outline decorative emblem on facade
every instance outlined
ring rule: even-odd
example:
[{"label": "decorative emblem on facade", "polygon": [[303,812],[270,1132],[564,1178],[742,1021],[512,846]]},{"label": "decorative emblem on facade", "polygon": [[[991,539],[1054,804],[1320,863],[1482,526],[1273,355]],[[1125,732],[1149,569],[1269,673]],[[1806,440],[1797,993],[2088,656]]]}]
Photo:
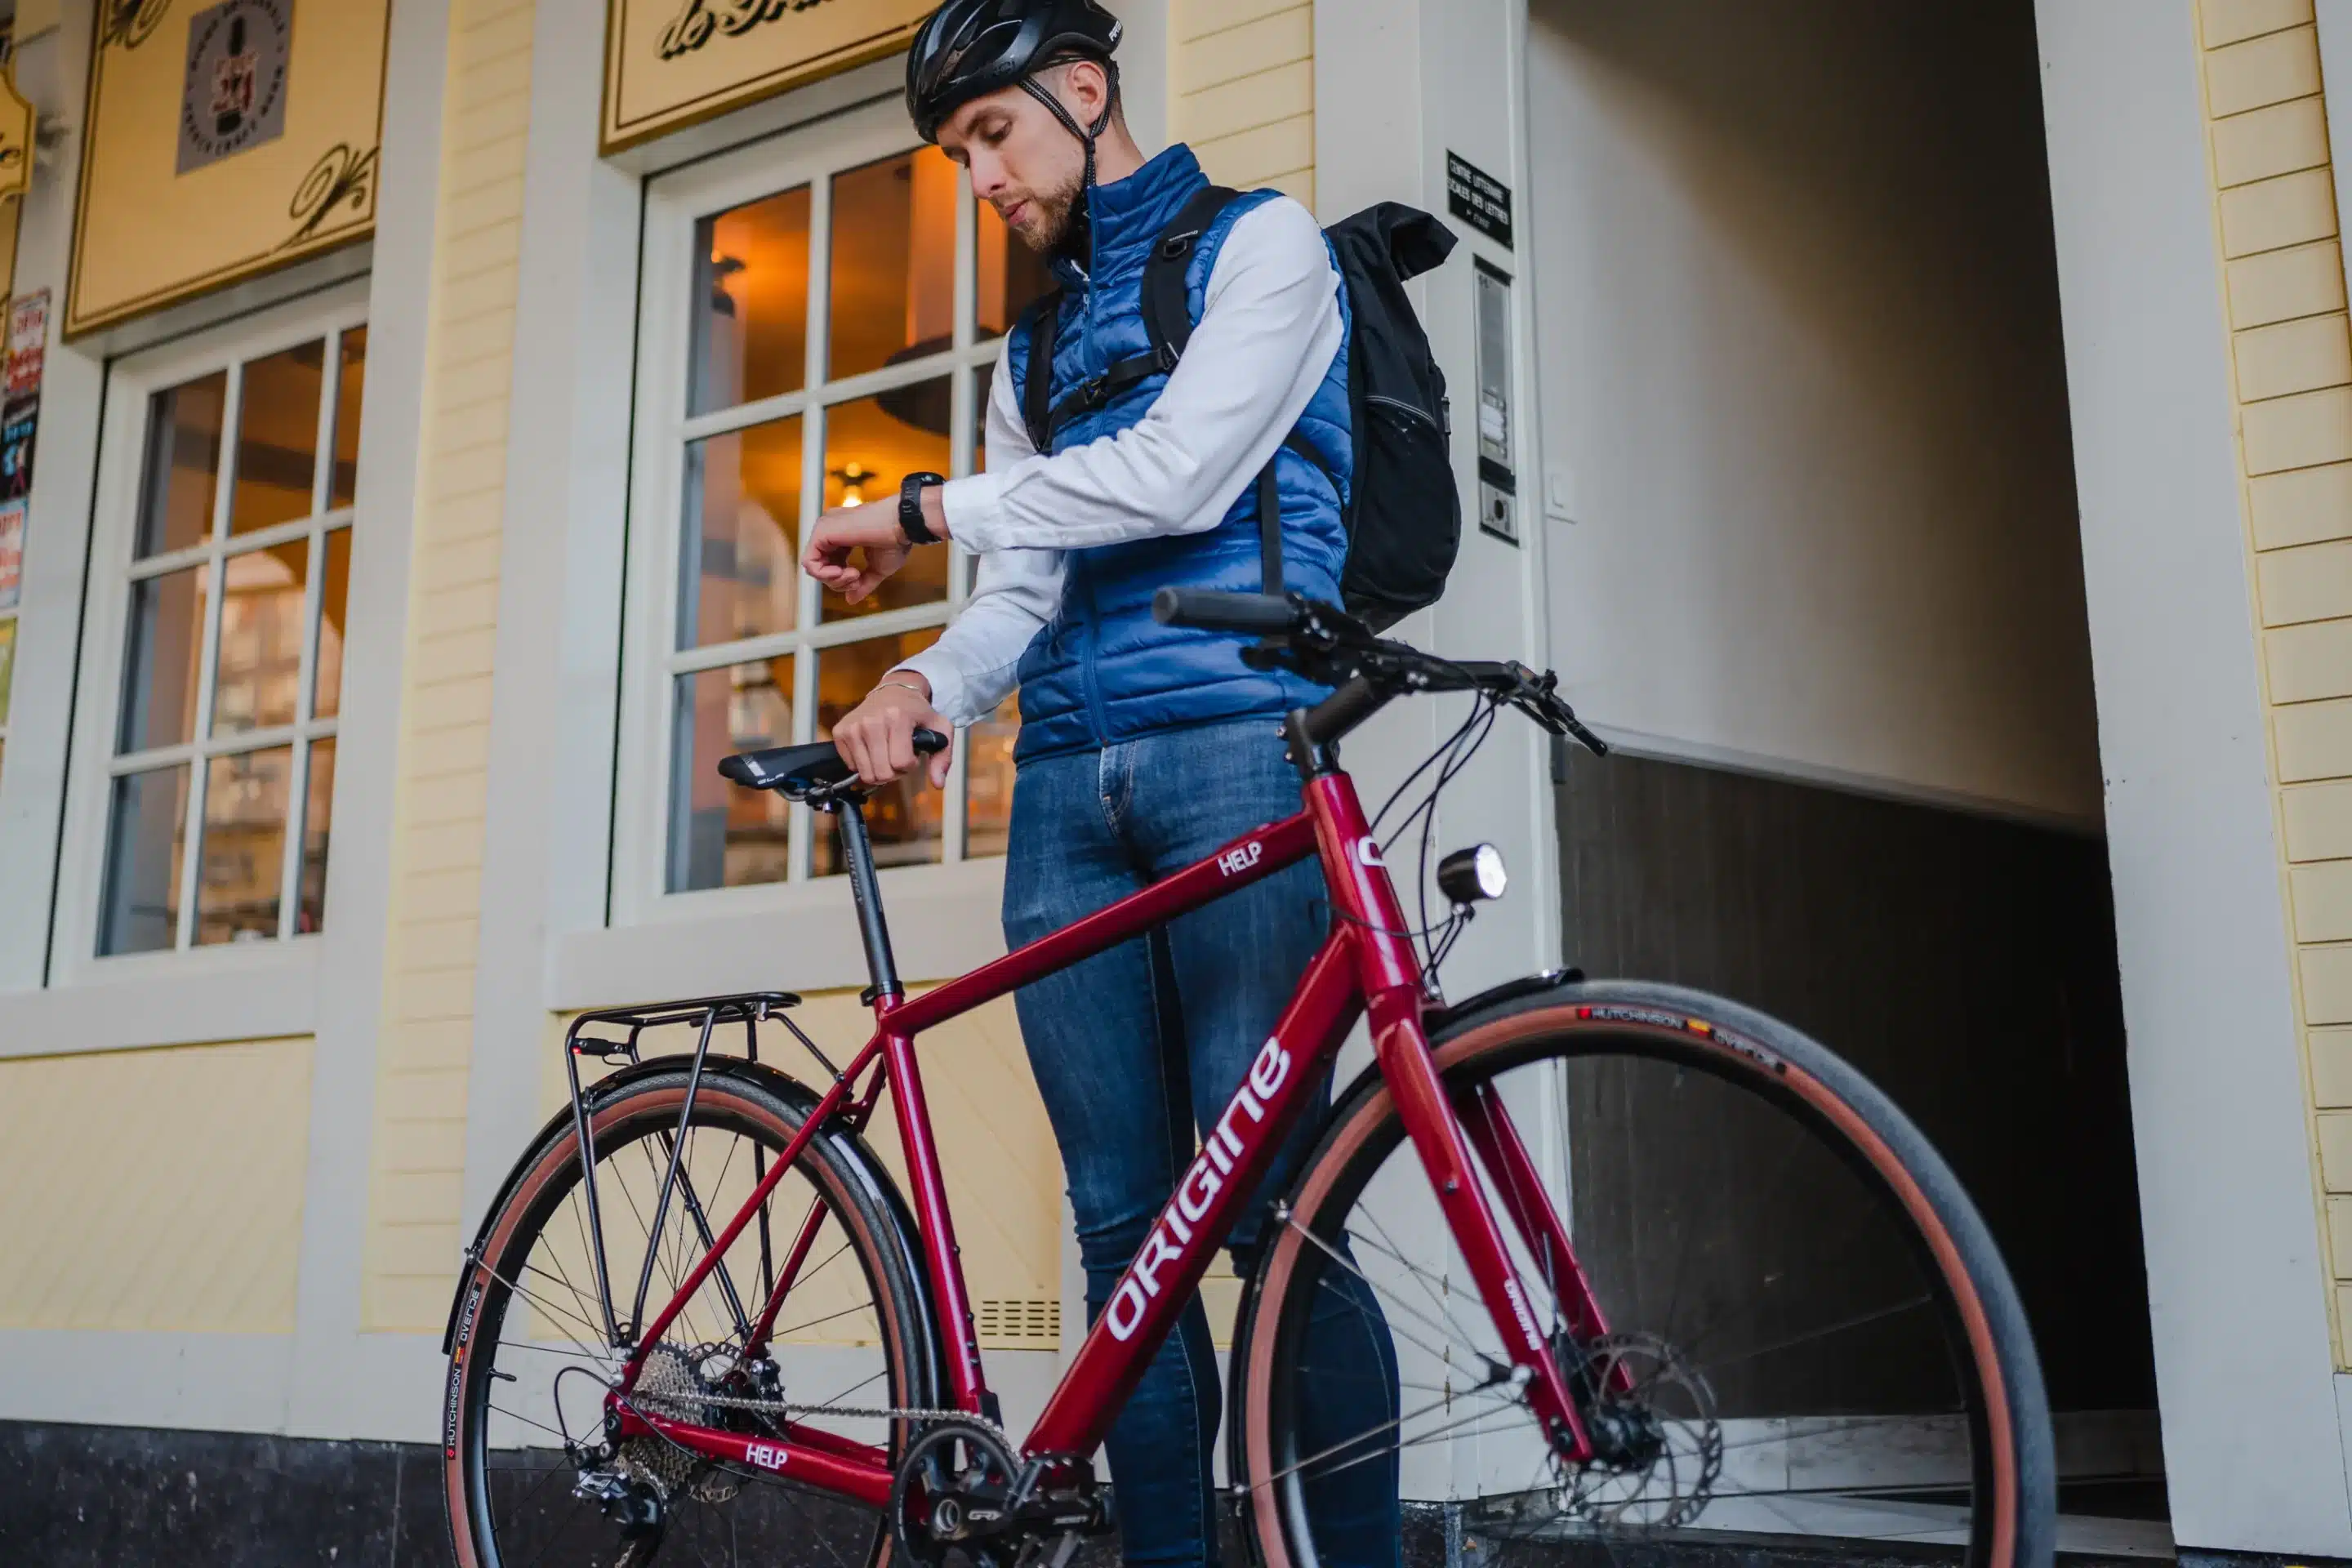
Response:
[{"label": "decorative emblem on facade", "polygon": [[16,90],[12,66],[0,70],[0,200],[22,196],[29,188],[34,161],[33,139],[37,121],[33,106]]},{"label": "decorative emblem on facade", "polygon": [[224,0],[191,18],[186,69],[183,83],[177,173],[183,175],[278,138],[284,131],[293,0]]},{"label": "decorative emblem on facade", "polygon": [[299,221],[299,226],[277,247],[281,250],[304,243],[321,228],[339,205],[348,203],[353,216],[364,215],[371,206],[371,184],[380,152],[376,147],[356,153],[347,144],[339,143],[330,149],[299,182],[288,215]]},{"label": "decorative emblem on facade", "polygon": [[135,49],[152,35],[169,9],[171,0],[106,0],[102,12],[100,47],[118,46],[126,49]]},{"label": "decorative emblem on facade", "polygon": [[808,11],[830,0],[684,0],[679,12],[662,30],[658,53],[662,59],[670,59],[700,48],[716,32],[734,37],[792,14]]}]

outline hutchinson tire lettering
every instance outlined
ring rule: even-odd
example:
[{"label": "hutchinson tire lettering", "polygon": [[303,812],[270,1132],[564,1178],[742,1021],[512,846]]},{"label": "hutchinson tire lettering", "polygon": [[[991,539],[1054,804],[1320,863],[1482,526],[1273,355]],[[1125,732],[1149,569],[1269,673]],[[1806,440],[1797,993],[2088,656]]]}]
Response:
[{"label": "hutchinson tire lettering", "polygon": [[1181,1275],[1197,1231],[1234,1169],[1244,1163],[1267,1116],[1268,1106],[1289,1079],[1295,1058],[1276,1039],[1268,1038],[1253,1062],[1243,1084],[1203,1143],[1202,1151],[1189,1167],[1105,1310],[1105,1320],[1114,1339],[1125,1342],[1141,1328],[1151,1300],[1160,1293],[1162,1278],[1171,1272]]}]

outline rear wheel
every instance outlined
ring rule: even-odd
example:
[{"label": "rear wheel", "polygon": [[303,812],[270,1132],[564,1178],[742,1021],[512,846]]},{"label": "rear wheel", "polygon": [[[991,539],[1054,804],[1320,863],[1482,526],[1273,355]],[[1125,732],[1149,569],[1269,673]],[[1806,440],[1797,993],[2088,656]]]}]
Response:
[{"label": "rear wheel", "polygon": [[[1496,1090],[1572,1236],[1576,1259],[1545,1258],[1511,1222],[1493,1170],[1480,1163],[1488,1200],[1509,1239],[1522,1295],[1574,1386],[1599,1458],[1571,1464],[1542,1440],[1488,1312],[1445,1240],[1423,1171],[1383,1085],[1369,1075],[1342,1102],[1268,1237],[1236,1361],[1233,1473],[1245,1484],[1250,1531],[1267,1568],[1334,1568],[1366,1561],[1370,1499],[1399,1484],[1406,1497],[1461,1499],[1465,1529],[1492,1537],[1618,1542],[1716,1531],[1943,1549],[1977,1568],[2042,1568],[2053,1547],[2054,1483],[2049,1419],[2026,1321],[1990,1237],[1948,1170],[1902,1113],[1849,1067],[1799,1033],[1720,999],[1660,986],[1621,984],[1561,989],[1464,1021],[1433,1045],[1457,1107],[1484,1086]],[[1579,1264],[1606,1331],[1576,1328]],[[1395,1359],[1375,1353],[1383,1319]]]},{"label": "rear wheel", "polygon": [[[867,1568],[892,1556],[882,1514],[766,1473],[711,1463],[653,1436],[605,1442],[604,1401],[627,1353],[614,1349],[605,1311],[627,1331],[647,1257],[653,1264],[643,1312],[649,1325],[801,1128],[808,1103],[765,1082],[714,1071],[702,1078],[683,1138],[675,1194],[665,1220],[655,1215],[688,1092],[684,1066],[600,1094],[592,1119],[608,1289],[599,1286],[578,1145],[568,1116],[550,1124],[509,1184],[461,1296],[446,1396],[444,1460],[451,1537],[460,1568],[636,1568],[645,1563],[731,1564],[772,1562],[785,1547],[828,1568]],[[866,1411],[931,1404],[931,1343],[893,1201],[862,1147],[837,1132],[813,1139],[651,1352],[634,1394],[641,1409],[675,1419],[780,1438],[782,1417],[761,1403]],[[793,1422],[898,1455],[907,1424],[865,1416],[794,1413]],[[773,1348],[745,1355],[763,1304],[796,1250],[803,1259],[773,1321]]]}]

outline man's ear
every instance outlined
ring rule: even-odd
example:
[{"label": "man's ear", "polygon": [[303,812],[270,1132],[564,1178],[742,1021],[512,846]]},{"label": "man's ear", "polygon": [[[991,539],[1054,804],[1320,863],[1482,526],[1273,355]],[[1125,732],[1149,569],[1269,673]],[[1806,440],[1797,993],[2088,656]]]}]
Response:
[{"label": "man's ear", "polygon": [[1101,118],[1109,96],[1109,79],[1106,68],[1098,62],[1089,58],[1083,58],[1067,65],[1066,79],[1076,115],[1082,123],[1090,126]]}]

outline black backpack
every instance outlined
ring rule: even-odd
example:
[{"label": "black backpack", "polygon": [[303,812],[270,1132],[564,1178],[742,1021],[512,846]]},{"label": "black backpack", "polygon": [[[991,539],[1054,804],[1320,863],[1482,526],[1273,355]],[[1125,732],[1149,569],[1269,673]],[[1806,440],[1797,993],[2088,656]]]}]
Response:
[{"label": "black backpack", "polygon": [[[1450,423],[1445,381],[1402,285],[1446,260],[1457,237],[1431,214],[1386,202],[1344,219],[1326,231],[1336,255],[1350,315],[1349,395],[1355,467],[1343,519],[1350,543],[1340,588],[1347,607],[1379,629],[1438,599],[1459,547],[1462,509],[1449,456]],[[1120,362],[1055,404],[1051,403],[1051,366],[1062,294],[1057,290],[1033,305],[1024,319],[1031,337],[1023,411],[1034,447],[1043,453],[1068,420],[1098,409],[1139,381],[1172,371],[1192,333],[1185,277],[1195,244],[1238,193],[1213,185],[1198,193],[1160,237],[1144,272],[1142,301],[1151,353]],[[1275,464],[1270,460],[1258,478],[1265,591],[1281,592],[1282,554]],[[1283,443],[1329,474],[1328,459],[1294,429]]]}]

